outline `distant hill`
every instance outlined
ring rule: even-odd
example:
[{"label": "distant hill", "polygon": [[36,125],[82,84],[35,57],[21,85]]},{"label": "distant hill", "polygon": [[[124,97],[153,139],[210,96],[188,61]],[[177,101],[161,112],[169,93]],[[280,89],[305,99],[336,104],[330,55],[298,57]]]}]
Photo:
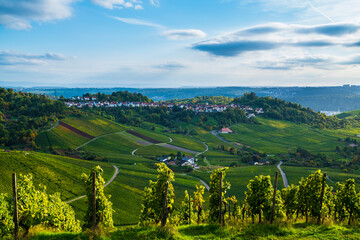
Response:
[{"label": "distant hill", "polygon": [[305,107],[308,107],[317,111],[348,111],[360,109],[360,86],[346,86],[322,87],[224,87],[202,88],[116,88],[59,88],[55,89],[47,88],[26,88],[28,89],[16,88],[17,91],[23,90],[28,92],[39,93],[60,97],[62,94],[64,97],[81,96],[86,93],[90,93],[94,94],[99,92],[109,94],[119,91],[126,91],[140,93],[155,101],[175,99],[175,98],[180,99],[192,98],[198,96],[219,96],[230,97],[232,98],[241,96],[247,92],[254,92],[259,96],[268,96],[281,99],[292,102],[298,103]]}]

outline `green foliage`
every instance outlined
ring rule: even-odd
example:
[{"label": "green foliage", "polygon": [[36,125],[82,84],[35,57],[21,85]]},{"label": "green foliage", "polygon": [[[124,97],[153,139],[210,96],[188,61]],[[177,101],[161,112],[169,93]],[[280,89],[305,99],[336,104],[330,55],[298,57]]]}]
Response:
[{"label": "green foliage", "polygon": [[194,192],[194,210],[196,211],[197,217],[197,224],[201,224],[200,223],[203,219],[205,214],[204,213],[203,208],[203,204],[205,201],[203,197],[204,192],[205,188],[204,186],[200,185],[196,185],[196,192]]},{"label": "green foliage", "polygon": [[277,98],[267,97],[258,97],[255,93],[251,92],[252,93],[245,93],[244,96],[234,99],[233,103],[251,106],[252,108],[256,107],[263,108],[264,112],[264,117],[275,119],[292,121],[298,123],[303,123],[320,128],[338,128],[346,126],[346,120],[340,120],[335,117],[329,117],[324,114],[316,112],[309,108],[305,108],[297,103],[287,102],[283,100]]},{"label": "green foliage", "polygon": [[114,101],[119,102],[117,101],[124,102],[154,102],[146,96],[145,96],[140,93],[131,93],[127,91],[118,91],[116,92],[111,93],[113,94],[109,94],[101,93],[99,92],[95,94],[91,94],[87,93],[82,96],[87,97],[96,97],[96,101]]},{"label": "green foliage", "polygon": [[32,227],[40,224],[52,228],[64,231],[80,231],[80,222],[75,219],[75,212],[71,207],[60,199],[60,194],[57,193],[49,196],[46,192],[46,187],[40,185],[38,190],[36,189],[33,183],[31,174],[25,175],[20,174],[18,182],[18,191],[17,189],[18,201],[19,225],[27,231]]},{"label": "green foliage", "polygon": [[190,224],[191,222],[190,214],[192,215],[193,210],[193,206],[192,199],[188,193],[187,189],[186,191],[185,189],[185,195],[184,199],[181,203],[180,207],[179,208],[179,214],[178,212],[179,218],[179,223],[182,224]]},{"label": "green foliage", "polygon": [[0,194],[0,238],[10,234],[13,230],[14,226],[11,211],[12,213],[12,208],[11,203],[12,203],[11,199],[6,195],[8,194]]},{"label": "green foliage", "polygon": [[250,181],[248,185],[247,184],[248,191],[246,191],[246,197],[245,201],[248,205],[250,214],[254,216],[258,215],[259,223],[261,223],[262,219],[262,214],[268,220],[270,220],[271,215],[273,191],[274,191],[271,181],[270,176],[265,176],[261,175],[256,177]]},{"label": "green foliage", "polygon": [[65,112],[66,105],[61,102],[51,100],[44,95],[39,95],[21,92],[17,93],[10,89],[0,88],[0,145],[10,146],[27,144],[33,147],[36,147],[34,140],[39,130],[50,123],[55,123],[58,117],[62,116]]},{"label": "green foliage", "polygon": [[353,218],[356,213],[358,217],[360,212],[359,200],[360,200],[355,188],[355,180],[353,179],[349,179],[344,183],[336,183],[336,187],[337,189],[335,199],[335,217],[341,220],[344,219],[345,214],[345,210],[348,214],[348,223],[350,224],[353,219]]},{"label": "green foliage", "polygon": [[96,166],[91,170],[91,174],[87,175],[88,174],[83,173],[83,178],[85,182],[88,202],[88,209],[86,213],[85,220],[85,227],[90,227],[92,222],[93,202],[93,173],[97,174],[96,175],[95,183],[96,189],[96,224],[101,227],[112,228],[114,227],[113,220],[113,214],[114,210],[112,208],[112,202],[109,200],[110,196],[106,196],[104,192],[104,186],[105,182],[102,176],[103,174],[103,170],[100,166]]},{"label": "green foliage", "polygon": [[292,218],[294,214],[297,210],[298,205],[297,198],[298,191],[299,187],[294,185],[291,185],[287,187],[289,188],[283,188],[281,191],[281,197],[284,204],[284,209],[288,220]]},{"label": "green foliage", "polygon": [[332,195],[331,192],[333,189],[326,184],[325,183],[324,198],[321,206],[321,195],[322,185],[324,180],[323,175],[319,169],[313,174],[309,175],[307,178],[303,179],[299,182],[298,201],[298,211],[306,217],[306,221],[308,221],[309,217],[318,218],[321,213],[321,209],[325,206],[330,204]]},{"label": "green foliage", "polygon": [[[212,222],[217,222],[219,218],[220,212],[225,210],[220,208],[219,204],[220,200],[220,196],[226,204],[226,202],[225,195],[228,189],[230,189],[230,183],[228,182],[223,181],[223,184],[221,189],[220,190],[220,185],[221,177],[222,175],[222,180],[224,179],[226,175],[226,170],[229,168],[221,168],[214,170],[210,177],[211,181],[210,182],[210,187],[209,194],[210,192],[209,203],[209,221]],[[221,205],[224,206],[224,204]]]},{"label": "green foliage", "polygon": [[174,175],[173,171],[168,168],[165,163],[157,163],[157,173],[158,173],[156,183],[150,180],[149,187],[144,188],[144,196],[142,204],[142,208],[139,219],[139,224],[144,225],[152,223],[158,224],[161,219],[164,200],[164,197],[166,193],[166,186],[168,183],[167,202],[167,208],[168,216],[170,217],[173,210],[173,206],[175,195],[173,186],[171,182],[174,181]]}]

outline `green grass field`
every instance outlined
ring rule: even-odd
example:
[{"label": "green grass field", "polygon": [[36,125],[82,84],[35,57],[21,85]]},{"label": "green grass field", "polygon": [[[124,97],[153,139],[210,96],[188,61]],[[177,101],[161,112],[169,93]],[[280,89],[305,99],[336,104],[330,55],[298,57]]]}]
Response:
[{"label": "green grass field", "polygon": [[82,116],[78,117],[68,117],[64,119],[60,120],[84,132],[96,137],[107,133],[122,131],[129,128],[128,127],[128,126],[123,125],[104,118],[95,116]]},{"label": "green grass field", "polygon": [[15,151],[13,152],[0,152],[0,192],[11,193],[11,177],[13,172],[20,174],[25,174],[32,173],[35,184],[41,184],[46,185],[49,193],[60,192],[62,200],[68,200],[77,196],[84,194],[84,186],[81,177],[81,173],[89,173],[91,168],[99,164],[104,170],[104,175],[105,179],[109,179],[112,175],[114,170],[110,164],[93,162],[82,160],[59,156],[33,152]]},{"label": "green grass field", "polygon": [[355,129],[343,130],[322,130],[317,128],[313,128],[302,124],[296,124],[291,122],[266,119],[258,117],[258,120],[262,125],[246,124],[239,124],[232,127],[232,130],[237,133],[231,134],[221,134],[222,137],[231,142],[244,144],[251,147],[256,150],[270,154],[279,153],[288,153],[289,148],[296,149],[298,146],[312,152],[334,153],[336,146],[343,146],[345,145],[337,140],[340,138],[345,138],[349,133],[353,133]]},{"label": "green grass field", "polygon": [[205,145],[200,141],[194,138],[188,136],[177,134],[169,134],[169,135],[173,140],[174,141],[170,144],[177,146],[200,152],[205,151],[206,149]]},{"label": "green grass field", "polygon": [[[199,240],[212,239],[231,240],[235,239],[244,240],[292,240],[297,239],[316,240],[320,239],[335,240],[347,239],[352,240],[359,239],[360,233],[360,228],[357,226],[348,226],[337,224],[318,225],[314,223],[300,223],[278,224],[249,224],[239,223],[233,226],[228,226],[222,227],[218,225],[201,224],[197,225],[195,224],[178,226],[168,226],[162,229],[158,227],[151,226],[147,227],[131,226],[122,227],[97,239],[108,240],[119,240],[117,239],[132,240],[172,239],[185,240],[190,240],[195,239]],[[81,239],[83,240],[94,239],[87,233],[72,233],[56,232],[49,230],[32,231],[28,240],[77,240]]]}]

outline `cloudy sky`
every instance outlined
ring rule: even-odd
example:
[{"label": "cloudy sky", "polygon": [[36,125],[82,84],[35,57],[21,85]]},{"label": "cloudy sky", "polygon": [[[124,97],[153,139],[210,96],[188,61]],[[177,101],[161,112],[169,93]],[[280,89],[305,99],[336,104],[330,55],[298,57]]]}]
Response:
[{"label": "cloudy sky", "polygon": [[144,0],[0,0],[0,86],[13,87],[47,86],[82,87],[177,87],[200,86],[315,86],[353,84],[360,84],[360,0],[354,0]]}]

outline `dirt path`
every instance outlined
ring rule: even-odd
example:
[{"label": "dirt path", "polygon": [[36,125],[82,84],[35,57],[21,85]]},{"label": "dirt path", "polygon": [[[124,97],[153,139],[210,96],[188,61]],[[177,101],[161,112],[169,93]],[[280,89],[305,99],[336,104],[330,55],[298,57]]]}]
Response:
[{"label": "dirt path", "polygon": [[287,189],[288,186],[288,181],[286,175],[282,169],[281,170],[281,166],[283,162],[281,160],[277,167],[279,170],[282,176],[284,185]]},{"label": "dirt path", "polygon": [[120,132],[116,132],[104,134],[94,138],[87,142],[76,148],[74,149],[77,150],[96,140],[103,137],[113,134],[124,132],[125,131],[118,131]]},{"label": "dirt path", "polygon": [[[115,170],[115,172],[111,178],[104,186],[105,187],[112,183],[118,174],[119,172],[119,170],[117,166],[113,165],[113,166]],[[76,201],[85,197],[87,196],[85,195],[81,195],[83,196],[80,196],[71,200],[70,200],[66,202],[68,204]]]}]

